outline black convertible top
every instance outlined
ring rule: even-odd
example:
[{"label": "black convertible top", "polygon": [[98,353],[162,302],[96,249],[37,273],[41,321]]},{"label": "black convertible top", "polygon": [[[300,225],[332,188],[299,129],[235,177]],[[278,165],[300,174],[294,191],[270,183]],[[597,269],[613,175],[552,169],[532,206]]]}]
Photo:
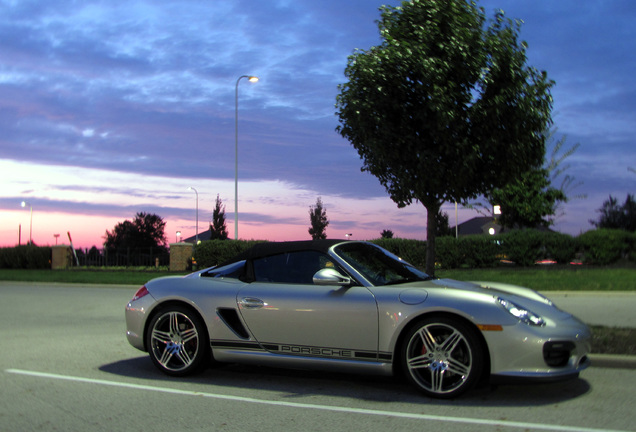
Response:
[{"label": "black convertible top", "polygon": [[345,242],[345,240],[327,239],[322,240],[293,241],[281,242],[267,242],[259,243],[235,256],[234,258],[220,265],[221,266],[244,260],[249,260],[290,252],[306,251],[311,250],[326,253],[333,246],[340,243]]}]

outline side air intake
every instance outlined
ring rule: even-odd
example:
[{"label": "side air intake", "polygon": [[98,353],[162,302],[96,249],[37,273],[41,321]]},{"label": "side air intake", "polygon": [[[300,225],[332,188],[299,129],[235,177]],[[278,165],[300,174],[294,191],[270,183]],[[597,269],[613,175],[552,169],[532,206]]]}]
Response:
[{"label": "side air intake", "polygon": [[226,325],[238,336],[243,339],[249,339],[249,334],[247,330],[244,326],[240,319],[236,310],[231,308],[217,308],[217,314]]}]

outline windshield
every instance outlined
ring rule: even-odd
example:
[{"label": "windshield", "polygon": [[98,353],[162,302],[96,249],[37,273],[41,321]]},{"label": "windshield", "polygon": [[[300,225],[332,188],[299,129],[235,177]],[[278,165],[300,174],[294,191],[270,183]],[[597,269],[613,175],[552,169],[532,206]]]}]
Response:
[{"label": "windshield", "polygon": [[377,246],[366,243],[345,243],[338,246],[334,249],[335,253],[343,259],[359,272],[371,283],[376,286],[406,283],[407,282],[431,280],[432,278],[425,273],[419,270],[407,262],[387,251]]}]

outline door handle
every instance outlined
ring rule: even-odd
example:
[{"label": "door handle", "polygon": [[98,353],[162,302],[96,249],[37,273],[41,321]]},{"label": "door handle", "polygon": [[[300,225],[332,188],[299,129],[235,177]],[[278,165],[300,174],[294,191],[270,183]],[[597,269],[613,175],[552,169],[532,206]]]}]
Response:
[{"label": "door handle", "polygon": [[251,309],[255,309],[263,307],[265,303],[261,300],[257,298],[247,297],[243,297],[239,302],[239,306],[242,308]]}]

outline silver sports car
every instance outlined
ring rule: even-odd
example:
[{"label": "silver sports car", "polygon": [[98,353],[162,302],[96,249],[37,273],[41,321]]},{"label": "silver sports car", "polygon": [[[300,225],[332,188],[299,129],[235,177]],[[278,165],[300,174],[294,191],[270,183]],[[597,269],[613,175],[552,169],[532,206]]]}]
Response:
[{"label": "silver sports car", "polygon": [[353,241],[323,240],[258,244],[229,262],[185,276],[154,279],[138,290],[126,307],[127,339],[134,347],[149,353],[154,364],[167,375],[182,376],[195,372],[213,362],[231,362],[299,368],[382,374],[404,373],[415,386],[429,397],[454,398],[482,380],[557,380],[575,377],[588,366],[591,334],[587,326],[575,317],[555,307],[550,300],[530,289],[502,284],[469,283],[431,277],[389,252],[371,243]]}]

